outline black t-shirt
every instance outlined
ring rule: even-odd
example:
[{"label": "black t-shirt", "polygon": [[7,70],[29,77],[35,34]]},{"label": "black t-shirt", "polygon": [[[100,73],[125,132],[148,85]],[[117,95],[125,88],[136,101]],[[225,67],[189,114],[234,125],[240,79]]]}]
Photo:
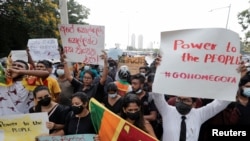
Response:
[{"label": "black t-shirt", "polygon": [[72,78],[71,84],[74,88],[74,92],[85,92],[89,98],[93,97],[100,102],[102,102],[105,95],[104,90],[104,85],[100,84],[101,83],[93,84],[87,89],[83,91],[83,83],[74,78],[73,80]]},{"label": "black t-shirt", "polygon": [[141,98],[141,102],[143,107],[143,111],[144,115],[150,115],[150,112],[153,111],[157,111],[157,109],[154,103],[154,100],[149,98],[149,94],[147,91],[146,94]]},{"label": "black t-shirt", "polygon": [[67,115],[64,128],[64,133],[65,135],[78,134],[96,134],[95,129],[94,131],[94,127],[92,123],[90,114],[90,112],[87,116],[79,118],[80,117],[74,117],[76,116],[72,113],[74,112],[71,112]]},{"label": "black t-shirt", "polygon": [[122,101],[123,103],[122,98],[118,99],[114,105],[113,106],[109,104],[108,100],[108,96],[106,96],[103,101],[105,107],[107,108],[116,114],[120,114],[122,107]]}]

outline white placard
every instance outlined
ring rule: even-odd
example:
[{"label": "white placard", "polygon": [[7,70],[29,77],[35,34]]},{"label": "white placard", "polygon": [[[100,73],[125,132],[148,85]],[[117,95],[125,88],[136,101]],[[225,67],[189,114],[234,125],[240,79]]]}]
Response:
[{"label": "white placard", "polygon": [[28,45],[27,45],[29,49],[30,54],[32,58],[32,60],[36,61],[43,60],[60,60],[60,55],[58,49],[58,43],[57,39],[51,38],[41,38],[39,39],[29,39],[28,41]]},{"label": "white placard", "polygon": [[48,113],[46,112],[40,112],[42,113],[23,114],[9,115],[1,116],[0,119],[0,137],[1,141],[34,141],[36,137],[41,135],[44,134],[49,134],[49,130],[46,126],[46,122],[48,122]]},{"label": "white placard", "polygon": [[174,95],[217,99],[234,101],[240,77],[240,75],[236,70],[240,61],[240,39],[238,34],[230,30],[219,28],[207,28],[203,29],[192,29],[163,32],[161,34],[161,46],[162,60],[160,65],[157,69],[153,86],[153,91],[158,93]]},{"label": "white placard", "polygon": [[98,64],[103,65],[103,61],[101,60],[100,55],[102,54],[102,50],[104,50],[104,26],[87,25],[67,24],[61,24],[63,25],[59,25],[59,29],[62,41],[64,52],[69,62],[79,62],[89,64]]},{"label": "white placard", "polygon": [[10,54],[11,56],[12,61],[21,60],[26,61],[27,63],[28,59],[26,50],[12,50]]},{"label": "white placard", "polygon": [[110,48],[108,51],[108,57],[113,59],[114,60],[119,60],[119,57],[122,56],[123,51],[119,48]]}]

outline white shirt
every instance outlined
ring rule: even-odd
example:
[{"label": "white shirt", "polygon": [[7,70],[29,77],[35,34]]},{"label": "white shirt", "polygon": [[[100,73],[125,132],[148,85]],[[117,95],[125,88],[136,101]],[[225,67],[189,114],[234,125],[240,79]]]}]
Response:
[{"label": "white shirt", "polygon": [[[230,101],[214,100],[214,101],[200,108],[192,108],[190,112],[186,115],[186,128],[187,126],[186,133],[186,141],[197,141],[198,139],[201,125],[207,120],[214,116],[221,111],[226,108]],[[179,141],[180,131],[180,126],[182,118],[181,117],[182,115],[177,111],[175,106],[172,106],[167,103],[165,99],[163,94],[158,94],[154,93],[153,96],[155,104],[160,113],[162,117],[163,123],[163,141]]]},{"label": "white shirt", "polygon": [[34,106],[34,101],[33,103],[34,98],[33,97],[33,93],[24,88],[24,87],[21,81],[16,81],[10,86],[0,86],[0,114],[1,116],[5,115],[22,114],[29,113],[29,109]]}]

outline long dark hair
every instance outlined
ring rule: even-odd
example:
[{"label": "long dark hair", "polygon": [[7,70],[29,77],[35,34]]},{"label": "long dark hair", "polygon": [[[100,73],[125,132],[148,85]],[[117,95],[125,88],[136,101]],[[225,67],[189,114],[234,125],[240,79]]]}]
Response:
[{"label": "long dark hair", "polygon": [[145,127],[144,124],[143,111],[141,101],[137,95],[133,94],[126,94],[123,99],[121,114],[121,116],[123,119],[127,119],[127,116],[123,109],[124,107],[124,109],[128,107],[130,103],[136,103],[140,108],[140,116],[139,118],[135,120],[134,125],[140,129],[146,132],[147,132]]},{"label": "long dark hair", "polygon": [[[40,85],[36,87],[33,91],[34,98],[36,98],[38,92],[44,90],[48,91],[49,95],[50,93],[49,88],[48,87],[43,85]],[[37,104],[35,107],[34,111],[37,112],[41,112],[41,105]]]}]

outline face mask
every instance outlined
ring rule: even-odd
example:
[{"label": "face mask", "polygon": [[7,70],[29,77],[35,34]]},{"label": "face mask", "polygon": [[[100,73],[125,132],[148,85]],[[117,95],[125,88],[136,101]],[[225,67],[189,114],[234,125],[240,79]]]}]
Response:
[{"label": "face mask", "polygon": [[48,106],[49,105],[51,101],[51,97],[48,97],[44,98],[39,101],[38,102],[39,105],[44,106]]},{"label": "face mask", "polygon": [[60,76],[64,75],[64,70],[62,69],[57,69],[56,73]]},{"label": "face mask", "polygon": [[142,91],[141,87],[140,89],[139,89],[133,92],[136,94],[140,94]]},{"label": "face mask", "polygon": [[84,66],[84,70],[89,70],[90,68],[90,66]]},{"label": "face mask", "polygon": [[139,73],[145,77],[146,73]]},{"label": "face mask", "polygon": [[107,95],[111,98],[115,98],[117,95],[117,93],[113,93],[115,94],[109,94]]},{"label": "face mask", "polygon": [[80,114],[83,110],[84,109],[82,105],[80,106],[72,106],[71,109],[72,110],[74,114]]},{"label": "face mask", "polygon": [[138,112],[130,113],[132,112],[127,112],[126,114],[129,119],[134,120],[139,119],[140,115],[140,111],[136,111]]},{"label": "face mask", "polygon": [[177,111],[182,115],[185,115],[189,113],[192,107],[192,106],[186,104],[182,102],[176,102],[175,106],[176,106]]},{"label": "face mask", "polygon": [[244,95],[248,97],[250,97],[250,88],[243,88],[243,95]]}]

